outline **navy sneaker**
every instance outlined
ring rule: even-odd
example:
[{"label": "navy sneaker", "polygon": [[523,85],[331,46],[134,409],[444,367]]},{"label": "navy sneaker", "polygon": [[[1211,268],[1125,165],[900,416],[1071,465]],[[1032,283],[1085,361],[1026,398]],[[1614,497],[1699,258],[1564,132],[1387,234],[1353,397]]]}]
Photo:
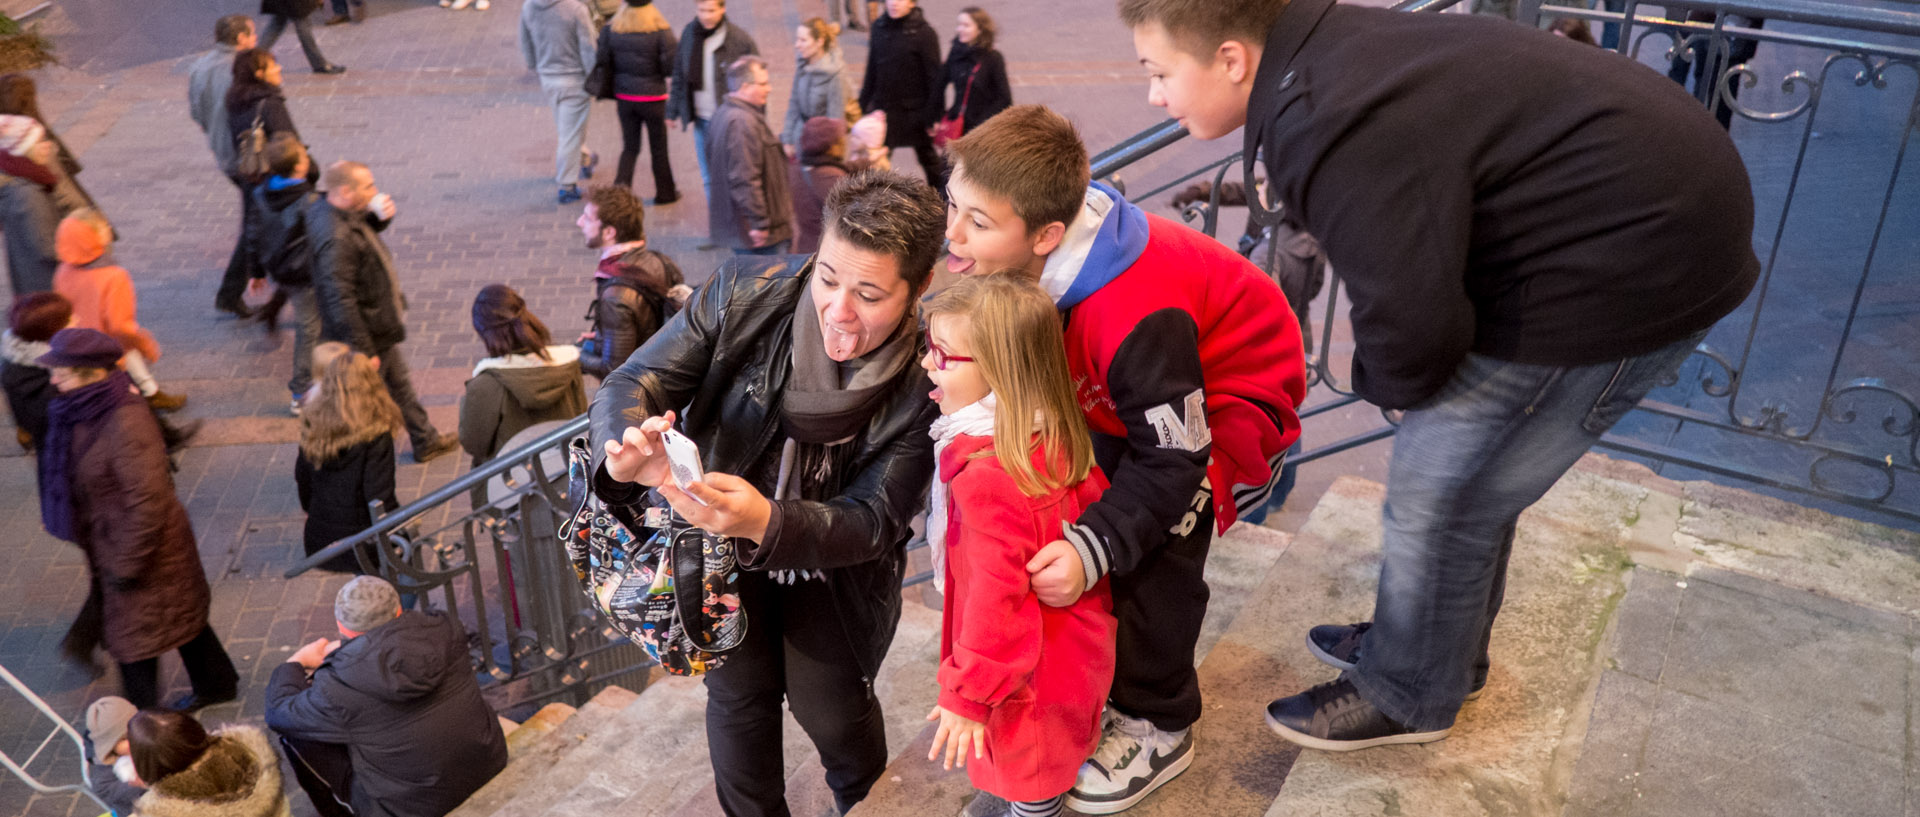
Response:
[{"label": "navy sneaker", "polygon": [[[1310,653],[1322,662],[1343,671],[1353,670],[1359,658],[1362,637],[1371,625],[1369,621],[1345,625],[1321,625],[1310,628],[1305,639]],[[1486,681],[1482,679],[1465,695],[1465,700],[1472,701],[1480,698]]]},{"label": "navy sneaker", "polygon": [[566,185],[558,188],[557,199],[558,204],[567,204],[578,201],[583,197],[577,185]]},{"label": "navy sneaker", "polygon": [[1352,684],[1343,678],[1310,688],[1301,694],[1275,700],[1266,707],[1266,719],[1270,728],[1282,737],[1301,746],[1328,751],[1351,751],[1385,745],[1427,743],[1445,738],[1451,730],[1418,731],[1397,723],[1361,697]]}]

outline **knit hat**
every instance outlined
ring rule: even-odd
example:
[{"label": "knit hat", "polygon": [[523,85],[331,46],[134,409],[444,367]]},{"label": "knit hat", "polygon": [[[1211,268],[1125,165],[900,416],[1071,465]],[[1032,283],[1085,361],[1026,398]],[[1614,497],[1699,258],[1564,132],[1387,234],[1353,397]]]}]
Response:
[{"label": "knit hat", "polygon": [[105,765],[117,742],[126,737],[129,722],[138,710],[132,703],[122,697],[108,696],[95,701],[87,708],[84,719],[85,727],[93,745],[93,761]]},{"label": "knit hat", "polygon": [[813,159],[826,157],[848,134],[848,126],[842,117],[814,117],[807,120],[803,128],[800,140],[800,153],[803,162]]},{"label": "knit hat", "polygon": [[9,310],[8,317],[9,327],[17,338],[31,342],[48,342],[57,331],[67,327],[72,320],[72,303],[56,292],[34,292],[17,297]]},{"label": "knit hat", "polygon": [[19,115],[0,115],[0,151],[23,157],[39,142],[45,138],[45,127],[32,117]]},{"label": "knit hat", "polygon": [[337,595],[334,607],[335,618],[341,626],[353,632],[365,633],[395,618],[400,604],[398,593],[391,583],[377,577],[364,575],[355,578],[344,585]]},{"label": "knit hat", "polygon": [[94,222],[76,216],[68,215],[59,223],[56,233],[56,254],[63,263],[78,265],[88,264],[102,257],[107,252],[107,238]]},{"label": "knit hat", "polygon": [[81,328],[66,328],[55,333],[50,340],[50,351],[36,359],[36,363],[43,367],[62,367],[108,369],[114,368],[124,354],[124,349],[118,340],[97,330]]}]

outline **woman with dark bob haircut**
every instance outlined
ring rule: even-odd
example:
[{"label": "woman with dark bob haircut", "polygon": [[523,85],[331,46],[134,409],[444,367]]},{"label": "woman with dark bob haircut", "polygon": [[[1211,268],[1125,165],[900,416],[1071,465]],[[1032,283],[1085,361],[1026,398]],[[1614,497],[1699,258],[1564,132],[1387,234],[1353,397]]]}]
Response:
[{"label": "woman with dark bob haircut", "polygon": [[190,715],[178,711],[149,709],[138,712],[128,723],[127,735],[137,780],[132,782],[149,790],[135,802],[134,813],[147,817],[287,817],[291,810],[284,792],[278,756],[264,733],[258,727],[236,724],[209,733]]},{"label": "woman with dark bob haircut", "polygon": [[475,366],[460,405],[459,439],[476,467],[492,459],[512,436],[535,424],[556,420],[569,420],[585,412],[587,406],[578,346],[554,343],[546,325],[528,309],[525,301],[514,289],[501,283],[482,287],[472,306],[472,324],[488,355]]},{"label": "woman with dark bob haircut", "polygon": [[[733,540],[740,569],[738,603],[748,622],[742,644],[706,673],[708,737],[719,802],[728,814],[784,813],[783,701],[816,746],[841,813],[865,797],[889,759],[882,714],[871,687],[898,623],[909,522],[923,502],[932,472],[930,381],[917,364],[924,348],[915,310],[941,246],[946,210],[927,184],[889,172],[867,172],[842,181],[825,202],[823,241],[817,254],[768,258],[744,256],[726,262],[680,313],[604,381],[591,410],[594,452],[605,457],[593,476],[593,491],[611,507],[640,519],[652,493],[664,499],[688,524]],[[661,433],[674,427],[697,443],[706,475],[683,491],[670,482]],[[604,613],[623,596],[595,596]]]}]

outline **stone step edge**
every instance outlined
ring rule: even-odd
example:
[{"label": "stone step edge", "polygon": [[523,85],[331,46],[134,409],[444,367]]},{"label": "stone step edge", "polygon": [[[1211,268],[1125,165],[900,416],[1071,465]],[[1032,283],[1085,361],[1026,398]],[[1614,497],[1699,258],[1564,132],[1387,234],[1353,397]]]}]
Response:
[{"label": "stone step edge", "polygon": [[[548,768],[578,742],[567,737],[577,719],[603,717],[630,707],[641,695],[619,686],[609,685],[577,709],[568,706],[565,719],[554,721],[564,704],[548,704],[508,737],[510,758],[508,766],[446,817],[485,817],[494,813],[516,795],[522,782]],[[523,732],[545,715],[545,726],[535,725],[530,728],[539,732],[537,738],[523,741],[524,745],[516,753],[513,735]]]}]

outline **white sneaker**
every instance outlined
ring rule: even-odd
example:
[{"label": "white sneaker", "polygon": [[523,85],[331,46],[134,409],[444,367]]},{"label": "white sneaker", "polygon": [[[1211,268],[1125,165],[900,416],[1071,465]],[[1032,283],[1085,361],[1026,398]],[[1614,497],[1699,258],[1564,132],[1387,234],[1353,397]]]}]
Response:
[{"label": "white sneaker", "polygon": [[290,409],[290,413],[293,417],[298,418],[302,416],[302,400],[298,397],[291,398]]},{"label": "white sneaker", "polygon": [[450,8],[456,11],[466,9],[474,0],[454,0]]},{"label": "white sneaker", "polygon": [[1075,785],[1066,797],[1066,806],[1078,812],[1090,815],[1112,814],[1126,810],[1187,769],[1194,757],[1191,729],[1174,732],[1160,731],[1147,720],[1134,718],[1110,709],[1104,722],[1101,741],[1092,757],[1082,765]]},{"label": "white sneaker", "polygon": [[443,8],[449,8],[452,4],[452,0],[439,0],[439,6]]},{"label": "white sneaker", "polygon": [[474,7],[477,10],[483,11],[490,9],[490,0],[476,0]]}]

